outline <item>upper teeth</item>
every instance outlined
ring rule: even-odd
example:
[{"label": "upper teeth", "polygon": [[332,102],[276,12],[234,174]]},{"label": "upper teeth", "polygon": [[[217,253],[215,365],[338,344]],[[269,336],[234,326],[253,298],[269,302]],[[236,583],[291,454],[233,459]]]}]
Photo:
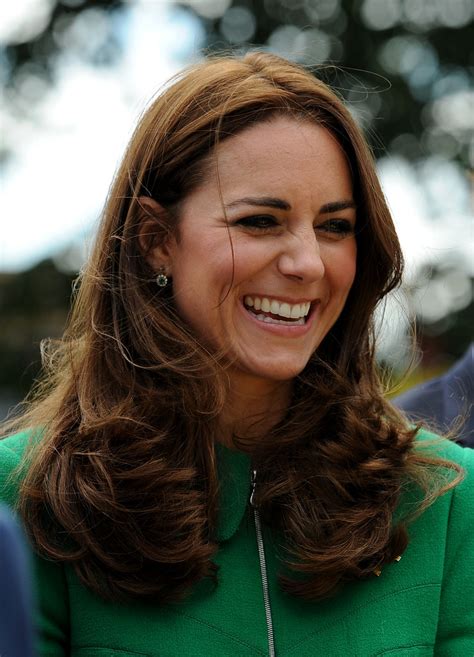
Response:
[{"label": "upper teeth", "polygon": [[264,312],[271,312],[272,314],[279,315],[286,318],[297,319],[304,317],[308,314],[310,308],[311,302],[306,302],[294,304],[290,304],[286,302],[280,302],[274,299],[270,300],[267,298],[254,297],[246,295],[244,299],[244,302],[246,306],[255,308],[255,310],[261,310]]}]

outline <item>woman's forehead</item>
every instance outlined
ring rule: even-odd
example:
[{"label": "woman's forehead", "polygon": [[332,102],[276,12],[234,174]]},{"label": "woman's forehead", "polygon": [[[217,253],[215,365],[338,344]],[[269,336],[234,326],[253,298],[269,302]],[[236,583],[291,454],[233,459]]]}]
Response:
[{"label": "woman's forehead", "polygon": [[316,184],[318,179],[330,179],[347,167],[346,156],[337,141],[327,129],[314,123],[302,122],[289,118],[279,118],[269,122],[260,123],[227,139],[218,146],[213,156],[214,166],[209,168],[209,173],[214,172],[223,187],[228,186],[235,187],[237,183],[256,185],[262,184],[267,188],[278,188],[280,183],[298,175],[303,183]]}]

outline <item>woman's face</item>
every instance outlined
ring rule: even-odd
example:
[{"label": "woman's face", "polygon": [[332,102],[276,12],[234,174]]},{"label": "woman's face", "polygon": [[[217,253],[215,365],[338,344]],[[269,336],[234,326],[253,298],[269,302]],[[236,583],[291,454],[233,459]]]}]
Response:
[{"label": "woman's face", "polygon": [[[180,239],[155,252],[153,258],[156,269],[165,262],[170,273],[178,313],[211,350],[228,349],[232,372],[256,380],[287,381],[299,374],[341,313],[353,282],[356,270],[355,210],[350,172],[342,149],[326,129],[310,122],[280,117],[256,125],[222,142],[217,151],[221,197],[214,168],[207,179],[184,200],[180,218]],[[226,206],[227,220],[222,209],[222,200]]]}]

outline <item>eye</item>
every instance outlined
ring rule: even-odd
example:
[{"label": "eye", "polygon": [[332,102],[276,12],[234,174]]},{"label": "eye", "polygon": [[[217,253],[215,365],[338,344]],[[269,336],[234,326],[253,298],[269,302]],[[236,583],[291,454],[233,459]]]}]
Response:
[{"label": "eye", "polygon": [[274,217],[267,215],[256,215],[254,216],[246,217],[236,221],[235,224],[253,230],[260,230],[262,231],[271,229],[279,225],[277,221]]},{"label": "eye", "polygon": [[330,219],[316,226],[315,230],[332,239],[341,239],[354,233],[354,225],[349,219]]}]

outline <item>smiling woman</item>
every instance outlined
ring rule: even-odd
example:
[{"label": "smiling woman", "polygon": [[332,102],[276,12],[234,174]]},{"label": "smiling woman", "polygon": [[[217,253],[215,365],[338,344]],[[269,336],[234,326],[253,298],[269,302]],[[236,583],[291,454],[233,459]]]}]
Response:
[{"label": "smiling woman", "polygon": [[0,444],[0,495],[18,508],[30,536],[37,565],[41,656],[106,656],[287,655],[469,655],[474,641],[473,609],[457,597],[461,583],[467,600],[472,599],[472,477],[460,482],[473,454],[411,425],[384,400],[374,361],[373,313],[378,302],[400,282],[403,257],[366,143],[339,97],[311,73],[276,56],[254,52],[241,57],[213,58],[183,72],[150,106],[136,129],[110,192],[94,250],[82,277],[67,331],[45,362],[45,374],[24,413],[4,427],[9,436]]},{"label": "smiling woman", "polygon": [[[213,154],[216,159],[219,177],[212,170],[184,200],[180,207],[179,234],[152,247],[148,253],[148,260],[155,271],[162,266],[172,275],[174,302],[180,316],[212,351],[221,350],[227,356],[234,395],[233,411],[239,397],[247,408],[255,388],[255,402],[260,404],[263,394],[272,399],[276,381],[280,391],[291,388],[293,378],[301,372],[341,313],[354,279],[356,266],[355,211],[350,170],[344,153],[329,131],[307,119],[296,119],[278,115],[246,129],[222,142]],[[157,214],[164,209],[156,201],[142,200],[149,210]],[[143,229],[148,235],[153,228],[144,224]]]}]

